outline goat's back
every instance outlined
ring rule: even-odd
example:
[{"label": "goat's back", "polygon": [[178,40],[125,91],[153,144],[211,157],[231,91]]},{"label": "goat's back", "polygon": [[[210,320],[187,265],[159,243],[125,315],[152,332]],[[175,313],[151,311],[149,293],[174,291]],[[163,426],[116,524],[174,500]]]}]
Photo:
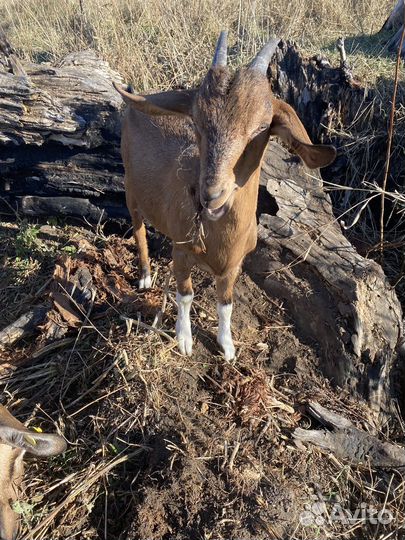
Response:
[{"label": "goat's back", "polygon": [[191,227],[195,212],[195,195],[198,191],[199,165],[198,153],[191,121],[177,117],[149,117],[129,107],[124,115],[122,127],[122,153],[125,169],[125,183],[127,203],[130,213],[134,207],[157,229],[175,241],[184,241],[184,231]]}]

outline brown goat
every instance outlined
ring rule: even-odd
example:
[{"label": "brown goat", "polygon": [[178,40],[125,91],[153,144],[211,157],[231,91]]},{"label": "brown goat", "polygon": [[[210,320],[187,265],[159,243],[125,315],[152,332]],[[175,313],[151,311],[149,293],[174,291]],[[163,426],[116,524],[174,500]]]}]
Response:
[{"label": "brown goat", "polygon": [[33,432],[28,429],[11,414],[4,406],[0,405],[0,540],[15,540],[18,530],[18,516],[10,506],[18,499],[18,494],[23,476],[23,460],[25,452],[38,456],[52,456],[63,452],[66,448],[66,444],[62,436]]},{"label": "brown goat", "polygon": [[279,40],[271,40],[248,66],[232,74],[226,66],[227,51],[226,32],[221,32],[212,65],[198,89],[173,91],[143,96],[132,94],[114,85],[129,106],[123,119],[121,148],[125,171],[126,200],[132,219],[135,237],[139,251],[141,278],[139,284],[140,288],[150,287],[150,267],[143,217],[173,241],[173,266],[177,284],[178,319],[175,327],[181,353],[190,355],[192,351],[191,325],[189,316],[193,293],[190,274],[193,266],[197,265],[215,275],[218,300],[217,308],[219,320],[217,341],[221,346],[227,360],[234,358],[235,352],[231,332],[232,295],[234,284],[246,254],[254,249],[257,241],[256,212],[261,161],[270,135],[277,135],[311,168],[324,167],[334,160],[337,151],[331,146],[312,145],[304,127],[291,107],[273,96],[267,76],[268,64],[276,49]]}]

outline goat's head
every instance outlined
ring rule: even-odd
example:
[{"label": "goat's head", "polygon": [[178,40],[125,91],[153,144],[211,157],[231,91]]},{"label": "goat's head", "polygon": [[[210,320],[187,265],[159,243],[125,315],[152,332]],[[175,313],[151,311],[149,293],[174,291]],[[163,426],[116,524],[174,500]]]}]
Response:
[{"label": "goat's head", "polygon": [[238,70],[233,75],[227,67],[227,34],[223,31],[219,38],[211,67],[198,89],[187,91],[175,91],[145,96],[131,94],[114,85],[126,101],[143,113],[154,115],[189,115],[193,121],[200,153],[200,201],[207,217],[211,220],[218,220],[231,208],[236,190],[246,181],[248,175],[239,174],[243,170],[252,172],[258,168],[270,134],[279,135],[304,161],[311,168],[323,167],[332,162],[337,154],[332,146],[313,145],[300,121],[292,108],[272,95],[267,74],[268,65],[276,50],[279,40],[274,38],[268,42],[249,65]]},{"label": "goat's head", "polygon": [[6,408],[0,405],[0,540],[15,540],[18,530],[18,514],[13,510],[11,505],[18,499],[19,488],[23,477],[23,460],[25,452],[38,456],[54,456],[66,450],[66,443],[62,437],[55,435],[31,432],[27,428],[8,412]]},{"label": "goat's head", "polygon": [[266,74],[269,62],[275,51],[279,40],[271,40],[260,52],[249,66],[240,69],[233,75],[227,67],[227,56],[226,33],[222,32],[218,41],[212,65],[196,93],[192,109],[192,113],[200,152],[200,200],[208,218],[215,220],[220,218],[232,205],[234,194],[245,178],[238,176],[238,165],[243,157],[248,160],[254,158],[248,150],[251,142],[258,138],[263,148],[267,142],[273,113],[271,92]]}]

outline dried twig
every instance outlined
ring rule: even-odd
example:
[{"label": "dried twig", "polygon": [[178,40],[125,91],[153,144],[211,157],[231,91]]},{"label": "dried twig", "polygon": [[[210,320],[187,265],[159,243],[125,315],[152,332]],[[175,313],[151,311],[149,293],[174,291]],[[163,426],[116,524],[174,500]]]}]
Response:
[{"label": "dried twig", "polygon": [[24,337],[33,333],[37,330],[38,326],[43,322],[49,309],[45,306],[37,306],[26,313],[22,315],[15,321],[0,332],[0,348],[3,346],[9,346],[13,344]]},{"label": "dried twig", "polygon": [[146,328],[144,329],[150,330],[161,336],[165,337],[168,340],[173,343],[177,342],[176,341],[175,339],[165,332],[153,326],[143,322],[139,320],[132,319],[132,318],[122,315],[119,317],[127,323],[128,324],[129,322],[129,333],[131,329],[133,324],[135,324],[139,327]]},{"label": "dried twig", "polygon": [[[401,51],[403,46],[405,35],[405,23],[403,27],[398,49],[395,71],[394,86],[392,99],[392,103],[389,121],[388,137],[386,157],[384,176],[382,186],[381,201],[380,224],[380,254],[381,262],[383,261],[384,243],[384,224],[385,202],[385,194],[390,166],[391,154],[395,117],[396,105],[401,59]],[[404,12],[405,10],[405,3],[404,5]]]}]

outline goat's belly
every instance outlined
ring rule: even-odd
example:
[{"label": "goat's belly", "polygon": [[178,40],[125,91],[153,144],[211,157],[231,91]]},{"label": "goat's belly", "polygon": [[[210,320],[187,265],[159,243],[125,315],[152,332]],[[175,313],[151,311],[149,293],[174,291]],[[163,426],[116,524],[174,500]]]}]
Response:
[{"label": "goat's belly", "polygon": [[138,181],[131,186],[134,203],[142,217],[161,233],[170,238],[173,242],[184,243],[189,243],[195,237],[196,231],[196,223],[195,219],[196,211],[193,203],[188,192],[183,185],[178,182],[174,183],[169,183],[165,186],[156,186],[150,178],[148,183]]},{"label": "goat's belly", "polygon": [[215,269],[205,262],[201,260],[201,258],[197,256],[196,258],[195,256],[195,263],[200,269],[209,273],[213,275],[216,275]]}]

